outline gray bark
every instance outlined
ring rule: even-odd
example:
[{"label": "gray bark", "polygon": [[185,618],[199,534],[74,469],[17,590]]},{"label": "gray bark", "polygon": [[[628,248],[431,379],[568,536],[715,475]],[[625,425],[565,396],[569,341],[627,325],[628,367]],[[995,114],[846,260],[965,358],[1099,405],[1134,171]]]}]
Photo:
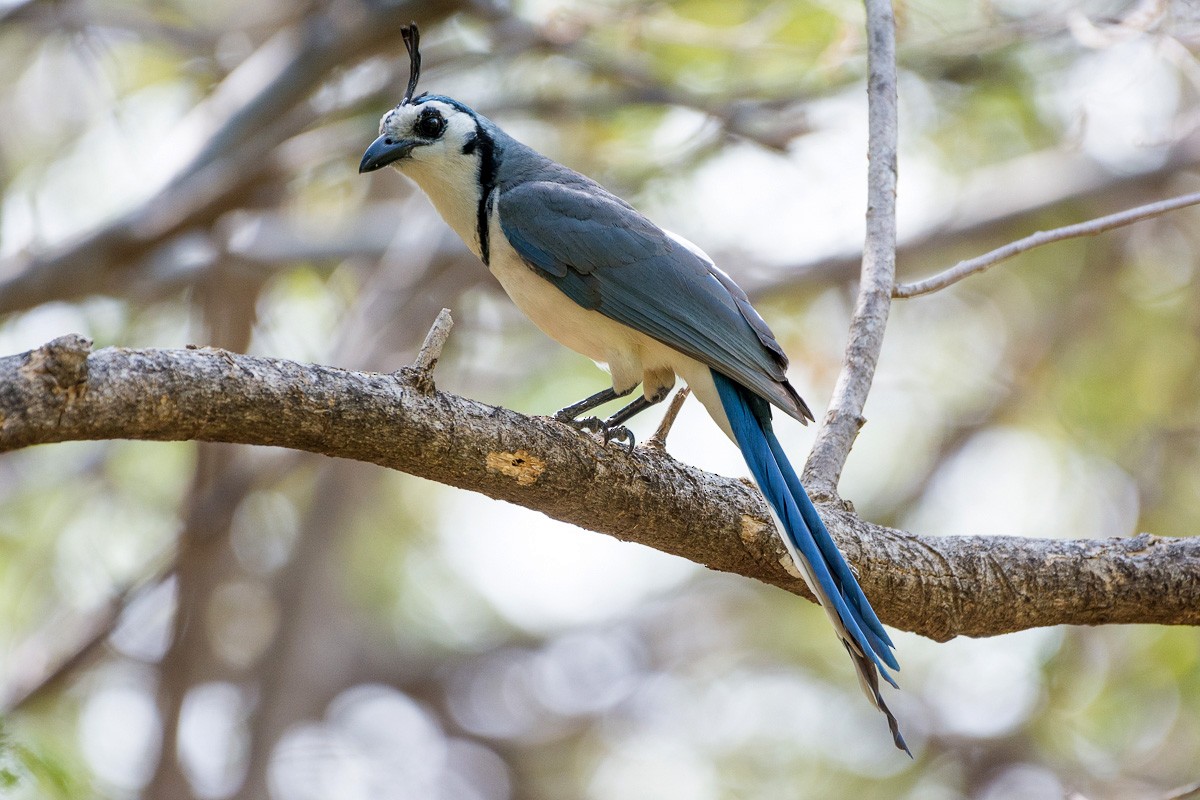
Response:
[{"label": "gray bark", "polygon": [[[629,454],[545,417],[532,417],[435,390],[429,373],[414,368],[391,374],[357,372],[205,348],[180,350],[106,348],[92,353],[87,339],[68,335],[24,354],[0,358],[0,452],[51,442],[104,439],[192,440],[277,446],[377,464],[527,507],[557,519],[809,596],[801,581],[784,568],[787,558],[773,533],[765,502],[751,485],[684,465],[655,447],[642,447]],[[1125,539],[1038,540],[1015,537],[926,537],[872,524],[849,510],[822,504],[820,511],[886,624],[944,641],[957,635],[986,636],[1046,625],[1135,623],[1200,624],[1200,539],[1166,539],[1145,534]]]}]

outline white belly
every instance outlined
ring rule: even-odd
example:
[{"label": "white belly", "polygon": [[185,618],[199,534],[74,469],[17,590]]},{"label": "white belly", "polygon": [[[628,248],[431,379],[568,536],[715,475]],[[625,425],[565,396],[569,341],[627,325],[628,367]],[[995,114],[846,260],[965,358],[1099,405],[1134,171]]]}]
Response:
[{"label": "white belly", "polygon": [[493,240],[490,269],[515,304],[547,335],[571,349],[607,366],[613,376],[614,388],[621,392],[641,382],[645,371],[667,366],[672,357],[680,355],[649,337],[593,311],[580,306],[521,260],[501,237]]}]

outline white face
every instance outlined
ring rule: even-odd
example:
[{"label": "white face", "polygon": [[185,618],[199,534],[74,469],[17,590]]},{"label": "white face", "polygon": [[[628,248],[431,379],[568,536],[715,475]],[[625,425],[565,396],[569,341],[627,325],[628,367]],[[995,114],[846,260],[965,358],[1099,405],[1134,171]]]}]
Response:
[{"label": "white face", "polygon": [[447,98],[435,96],[398,106],[384,115],[380,125],[380,135],[366,151],[359,171],[366,172],[390,165],[416,182],[427,195],[441,216],[477,255],[481,253],[480,217],[481,175],[484,151],[491,147],[489,136],[481,136],[475,115]]},{"label": "white face", "polygon": [[467,146],[476,138],[476,121],[472,116],[449,103],[434,98],[396,107],[383,116],[380,123],[380,135],[411,144],[412,148],[407,156],[392,162],[392,166],[402,171],[413,163],[426,165],[445,164],[450,161],[473,161],[476,156],[474,147]]}]

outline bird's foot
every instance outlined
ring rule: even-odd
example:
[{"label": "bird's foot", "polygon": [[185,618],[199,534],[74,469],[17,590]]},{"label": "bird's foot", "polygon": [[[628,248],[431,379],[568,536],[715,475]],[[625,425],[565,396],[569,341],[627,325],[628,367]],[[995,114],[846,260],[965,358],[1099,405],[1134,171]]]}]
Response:
[{"label": "bird's foot", "polygon": [[632,453],[636,444],[635,435],[625,426],[611,424],[597,417],[592,416],[575,419],[561,414],[555,415],[555,419],[580,431],[601,435],[605,445],[615,442],[626,447],[628,452]]}]

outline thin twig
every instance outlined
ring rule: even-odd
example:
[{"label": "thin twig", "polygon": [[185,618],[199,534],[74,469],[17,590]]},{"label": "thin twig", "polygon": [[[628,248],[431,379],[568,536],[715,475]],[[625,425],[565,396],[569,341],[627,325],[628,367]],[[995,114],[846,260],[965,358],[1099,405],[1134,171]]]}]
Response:
[{"label": "thin twig", "polygon": [[926,279],[894,286],[893,294],[894,298],[909,298],[934,292],[947,287],[971,275],[985,271],[996,264],[1037,247],[1068,239],[1095,235],[1173,211],[1195,205],[1200,204],[1200,191],[1144,205],[1088,221],[1046,231],[1040,231],[969,260],[962,261],[954,266]]},{"label": "thin twig", "polygon": [[1194,800],[1200,796],[1200,781],[1174,789],[1163,795],[1162,800]]},{"label": "thin twig", "polygon": [[666,439],[681,409],[684,402],[690,393],[690,387],[684,386],[673,397],[661,422],[654,434],[646,441],[645,445],[665,450]]},{"label": "thin twig", "polygon": [[849,330],[849,338],[843,364],[832,398],[804,470],[805,483],[816,497],[835,497],[839,478],[854,441],[865,420],[862,414],[882,347],[894,281],[896,233],[895,204],[897,178],[897,95],[895,25],[891,0],[866,0],[868,47],[868,93],[869,115],[867,226],[858,299]]}]

